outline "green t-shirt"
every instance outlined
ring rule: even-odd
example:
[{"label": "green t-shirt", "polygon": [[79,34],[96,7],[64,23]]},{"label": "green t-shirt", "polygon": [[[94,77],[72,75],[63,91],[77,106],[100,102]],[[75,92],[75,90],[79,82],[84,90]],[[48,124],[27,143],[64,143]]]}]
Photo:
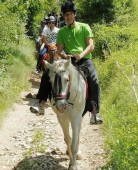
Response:
[{"label": "green t-shirt", "polygon": [[[72,55],[73,54],[79,54],[85,50],[87,46],[86,39],[86,38],[90,37],[94,37],[93,36],[92,32],[88,24],[77,22],[75,22],[75,26],[70,28],[68,27],[70,26],[65,26],[60,29],[57,36],[57,44],[60,44],[64,46],[64,51],[68,54]],[[90,58],[90,60],[92,56],[91,53],[87,55],[83,58]]]}]

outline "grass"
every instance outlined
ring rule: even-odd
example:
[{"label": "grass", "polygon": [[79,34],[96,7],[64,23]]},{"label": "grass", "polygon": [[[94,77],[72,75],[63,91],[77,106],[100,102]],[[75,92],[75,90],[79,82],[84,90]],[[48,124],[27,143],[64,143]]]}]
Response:
[{"label": "grass", "polygon": [[20,96],[20,92],[30,87],[28,80],[30,76],[32,71],[35,67],[34,46],[28,39],[28,43],[26,39],[26,42],[21,45],[18,45],[12,44],[7,51],[10,51],[6,53],[5,53],[3,57],[5,59],[1,60],[0,66],[1,65],[3,69],[0,70],[0,115],[0,119],[4,118],[5,110],[10,107],[13,102],[18,101]]},{"label": "grass", "polygon": [[25,159],[32,156],[36,156],[38,152],[40,153],[44,153],[47,146],[44,144],[43,145],[43,141],[45,137],[44,133],[40,130],[38,129],[34,134],[32,138],[32,140],[31,144],[32,144],[30,148],[23,154],[25,158]]},{"label": "grass", "polygon": [[32,137],[32,141],[29,149],[26,150],[23,154],[24,158],[19,167],[19,169],[26,170],[31,170],[33,166],[34,165],[38,163],[38,160],[34,158],[37,157],[38,152],[40,154],[41,152],[42,156],[45,152],[47,145],[44,144],[44,140],[45,136],[43,131],[41,129],[37,129]]},{"label": "grass", "polygon": [[[138,96],[138,57],[135,55],[138,51],[137,47],[133,45],[133,52],[131,47],[127,50],[117,51],[113,53],[105,62],[101,64],[100,60],[95,60],[99,73],[102,96],[101,97],[101,113],[103,117],[104,121],[103,129],[106,139],[105,146],[106,151],[107,149],[107,153],[108,159],[107,165],[101,169],[108,170],[137,170],[138,166],[138,108],[138,104],[136,98],[136,93]],[[133,66],[133,65],[135,65],[135,70]],[[135,88],[135,93],[133,92]]]}]

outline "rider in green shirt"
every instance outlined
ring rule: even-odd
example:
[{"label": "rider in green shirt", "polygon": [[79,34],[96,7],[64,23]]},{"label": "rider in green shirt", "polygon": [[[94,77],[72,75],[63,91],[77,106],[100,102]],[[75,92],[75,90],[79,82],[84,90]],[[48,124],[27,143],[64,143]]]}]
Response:
[{"label": "rider in green shirt", "polygon": [[[83,40],[86,39],[89,37],[93,37],[92,31],[91,30],[88,24],[81,23],[79,22],[75,22],[75,25],[71,27],[68,26],[68,25],[64,27],[62,27],[59,31],[57,39],[57,44],[61,44],[66,47],[65,50],[66,53],[69,54],[79,54],[81,53],[86,49],[87,45],[86,41]],[[83,57],[86,58],[91,59],[92,57],[91,53],[88,54]]]},{"label": "rider in green shirt", "polygon": [[[99,114],[100,104],[100,91],[98,77],[94,65],[92,61],[92,57],[91,53],[94,49],[93,38],[92,40],[93,35],[91,30],[88,24],[77,22],[75,21],[76,11],[76,7],[74,3],[69,1],[68,1],[63,4],[61,8],[61,12],[62,12],[67,25],[61,28],[58,33],[57,38],[57,52],[62,58],[67,59],[71,56],[72,62],[73,63],[79,65],[83,65],[88,68],[89,72],[87,78],[89,89],[89,99],[87,102],[86,107],[84,111],[84,115],[87,111],[92,111],[93,109],[93,103],[96,107],[96,112],[97,110],[96,119],[97,123],[102,123],[102,120]],[[93,115],[93,113],[90,122],[95,124],[95,120]]]}]

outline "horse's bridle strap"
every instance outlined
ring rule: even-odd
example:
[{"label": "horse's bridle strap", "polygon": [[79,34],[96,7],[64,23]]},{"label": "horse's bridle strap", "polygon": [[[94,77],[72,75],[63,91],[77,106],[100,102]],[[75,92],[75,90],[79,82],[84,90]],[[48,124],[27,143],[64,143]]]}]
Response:
[{"label": "horse's bridle strap", "polygon": [[56,100],[58,100],[67,99],[68,97],[68,95],[64,94],[66,95],[56,95]]}]

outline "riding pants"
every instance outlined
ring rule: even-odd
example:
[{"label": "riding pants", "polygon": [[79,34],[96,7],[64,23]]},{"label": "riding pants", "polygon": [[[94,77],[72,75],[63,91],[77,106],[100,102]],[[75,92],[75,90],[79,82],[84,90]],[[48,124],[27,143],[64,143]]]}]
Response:
[{"label": "riding pants", "polygon": [[42,62],[43,55],[47,52],[47,48],[45,46],[42,51],[40,53],[38,57],[36,68],[37,71],[41,71],[42,70],[41,66],[42,68],[41,60]]},{"label": "riding pants", "polygon": [[50,80],[49,75],[49,70],[47,69],[43,74],[41,78],[40,86],[37,94],[36,98],[39,99],[40,103],[42,100],[47,101],[48,98],[50,94],[51,90],[51,84],[49,80]]},{"label": "riding pants", "polygon": [[[100,106],[100,89],[99,84],[98,75],[96,71],[95,67],[93,63],[90,59],[81,59],[80,61],[75,64],[79,65],[83,65],[86,66],[89,70],[87,77],[88,85],[89,94],[88,97],[90,99],[87,99],[91,102],[93,102],[93,100],[96,105],[97,114],[98,112],[99,114]],[[88,111],[90,111],[89,109]]]}]

